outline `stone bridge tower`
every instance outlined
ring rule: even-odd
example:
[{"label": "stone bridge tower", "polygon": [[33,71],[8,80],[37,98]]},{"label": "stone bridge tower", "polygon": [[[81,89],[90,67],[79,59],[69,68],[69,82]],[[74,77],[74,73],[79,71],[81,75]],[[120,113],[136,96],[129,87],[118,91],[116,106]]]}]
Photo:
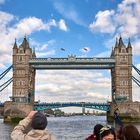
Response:
[{"label": "stone bridge tower", "polygon": [[119,38],[119,43],[116,39],[116,43],[114,49],[113,51],[112,49],[112,53],[111,57],[114,57],[115,61],[115,67],[111,70],[112,80],[112,98],[114,98],[120,100],[126,97],[125,99],[129,102],[132,102],[132,78],[131,80],[132,74],[132,49],[131,44],[129,39],[129,41],[127,47],[125,46],[123,42],[122,37]]},{"label": "stone bridge tower", "polygon": [[111,69],[112,83],[112,102],[110,106],[110,112],[108,112],[107,117],[108,121],[113,121],[114,119],[114,110],[116,110],[117,108],[120,117],[123,122],[140,122],[140,103],[132,101],[132,47],[130,41],[130,39],[127,46],[123,43],[122,37],[120,37],[118,42],[116,39],[116,43],[115,46],[112,51],[111,58],[112,56],[115,60],[115,67]]},{"label": "stone bridge tower", "polygon": [[4,109],[4,121],[12,121],[14,117],[14,121],[18,121],[19,120],[15,120],[15,118],[24,118],[32,109],[33,111],[34,101],[35,82],[35,69],[32,68],[29,64],[29,59],[37,57],[36,56],[35,51],[32,51],[26,38],[25,36],[21,45],[17,46],[16,41],[13,47],[13,85],[11,101],[5,102]]},{"label": "stone bridge tower", "polygon": [[15,41],[15,43],[13,49],[13,85],[12,100],[15,102],[21,102],[34,103],[34,99],[35,83],[35,71],[29,64],[29,59],[32,58],[36,57],[34,50],[32,53],[32,49],[29,46],[29,44],[25,36],[24,39],[22,43],[19,47],[19,49],[17,46]]}]

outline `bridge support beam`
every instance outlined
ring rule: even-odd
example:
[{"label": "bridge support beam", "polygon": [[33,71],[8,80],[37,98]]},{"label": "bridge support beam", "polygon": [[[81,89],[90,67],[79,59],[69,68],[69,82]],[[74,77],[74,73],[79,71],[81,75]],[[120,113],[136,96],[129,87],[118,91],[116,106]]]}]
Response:
[{"label": "bridge support beam", "polygon": [[[128,102],[124,103],[118,103],[118,113],[121,120],[123,122],[129,123],[134,122],[140,122],[140,103],[138,102]],[[114,120],[114,112],[113,112],[115,108],[114,109],[114,105],[112,102],[110,105],[110,110],[111,111],[107,112],[107,121],[109,122],[113,122]]]},{"label": "bridge support beam", "polygon": [[30,103],[19,103],[10,101],[6,101],[8,102],[5,102],[4,107],[4,122],[9,122],[11,123],[20,122],[18,121],[24,118],[28,115],[31,110],[33,110],[33,107],[34,105]]}]

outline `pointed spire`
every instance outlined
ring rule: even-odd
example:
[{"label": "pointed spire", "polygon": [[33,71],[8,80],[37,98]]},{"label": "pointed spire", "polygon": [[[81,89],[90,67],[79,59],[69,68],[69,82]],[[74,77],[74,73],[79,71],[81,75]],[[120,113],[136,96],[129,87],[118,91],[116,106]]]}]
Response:
[{"label": "pointed spire", "polygon": [[120,47],[124,46],[125,48],[125,46],[122,39],[121,35],[120,34],[119,42],[118,46]]},{"label": "pointed spire", "polygon": [[29,48],[29,44],[26,38],[26,35],[25,35],[23,40],[22,45],[24,49]]},{"label": "pointed spire", "polygon": [[114,54],[114,49],[112,45],[112,49],[111,56],[115,55]]},{"label": "pointed spire", "polygon": [[127,47],[131,48],[131,46],[132,48],[130,39],[129,37],[128,46]]},{"label": "pointed spire", "polygon": [[33,46],[33,51],[32,55],[35,59],[36,56],[35,49]]},{"label": "pointed spire", "polygon": [[115,47],[118,47],[118,38],[116,36],[116,40]]},{"label": "pointed spire", "polygon": [[15,37],[15,42],[13,47],[14,49],[17,48],[16,39]]}]

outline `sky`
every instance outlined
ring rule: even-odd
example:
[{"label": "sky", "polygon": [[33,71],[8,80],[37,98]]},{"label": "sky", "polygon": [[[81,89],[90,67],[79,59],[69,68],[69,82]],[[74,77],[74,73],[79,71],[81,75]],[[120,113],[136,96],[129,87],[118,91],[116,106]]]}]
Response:
[{"label": "sky", "polygon": [[[76,57],[110,57],[111,51],[115,44],[116,38],[122,37],[126,46],[128,43],[128,38],[130,38],[133,50],[133,64],[140,69],[140,0],[21,0],[23,1],[15,0],[0,0],[0,74],[12,64],[12,50],[16,37],[17,44],[20,45],[25,35],[29,42],[31,48],[35,48],[37,58],[58,57],[68,57],[68,55],[76,55]],[[37,70],[36,75],[36,82],[35,95],[36,101],[39,100],[42,102],[104,102],[111,99],[111,79],[110,70],[45,70],[41,71]],[[8,100],[11,95],[12,84],[0,94],[1,101]],[[140,101],[140,88],[133,82],[133,101]],[[3,80],[0,81],[1,84],[12,76],[12,70]],[[140,78],[133,69],[132,73],[136,78],[140,79]],[[63,47],[65,51],[61,49]]]}]

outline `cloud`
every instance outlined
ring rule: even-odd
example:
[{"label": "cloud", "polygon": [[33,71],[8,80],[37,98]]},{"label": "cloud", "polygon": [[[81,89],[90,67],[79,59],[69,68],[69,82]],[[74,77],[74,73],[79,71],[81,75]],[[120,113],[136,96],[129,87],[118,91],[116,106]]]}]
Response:
[{"label": "cloud", "polygon": [[79,25],[86,26],[83,20],[81,19],[80,18],[80,17],[77,11],[71,6],[70,7],[70,3],[69,5],[65,5],[65,4],[59,1],[58,3],[58,1],[54,1],[53,5],[54,3],[54,8],[62,15],[66,18],[71,20],[75,23]]},{"label": "cloud", "polygon": [[112,9],[111,11],[107,10],[105,11],[100,11],[96,14],[95,19],[96,17],[96,21],[90,24],[89,27],[91,31],[95,31],[105,33],[112,33],[116,30],[115,29],[112,18],[114,16],[114,12]]},{"label": "cloud", "polygon": [[94,98],[100,101],[101,100],[102,102],[102,100],[106,101],[108,98],[109,97],[100,93],[95,93],[97,92],[93,93],[95,92],[90,92],[86,94],[88,95],[86,96],[93,98]]},{"label": "cloud", "polygon": [[6,0],[0,0],[0,4],[4,4]]},{"label": "cloud", "polygon": [[[33,33],[38,31],[43,30],[50,32],[52,27],[55,27],[60,29],[61,30],[66,31],[67,27],[64,20],[61,20],[57,22],[55,19],[51,19],[46,22],[41,19],[34,17],[28,17],[21,19],[20,19],[13,15],[12,14],[1,11],[0,12],[0,43],[1,41],[0,63],[5,63],[5,59],[7,60],[11,60],[11,61],[7,61],[7,63],[11,63],[12,60],[11,58],[12,56],[12,49],[15,38],[17,38],[17,40],[21,38],[26,34],[27,35],[29,35]],[[47,44],[42,44],[42,49],[46,49]],[[54,54],[55,52],[51,50],[51,51],[46,54]],[[45,54],[39,54],[42,55],[47,55]],[[53,43],[53,41],[49,43]]]},{"label": "cloud", "polygon": [[135,55],[140,55],[140,39],[138,39],[134,42],[133,47],[133,51]]},{"label": "cloud", "polygon": [[138,0],[123,0],[118,6],[116,10],[110,10],[100,11],[96,14],[95,19],[95,21],[89,25],[89,27],[92,31],[96,32],[109,33],[114,33],[121,34],[125,38],[131,37],[140,33],[140,1]]},{"label": "cloud", "polygon": [[64,31],[68,31],[68,29],[66,25],[64,20],[62,19],[61,19],[58,24],[59,29],[63,30]]},{"label": "cloud", "polygon": [[111,10],[100,11],[96,14],[95,19],[89,26],[89,29],[93,32],[110,33],[111,37],[110,39],[106,40],[105,44],[107,48],[112,48],[110,47],[114,46],[113,40],[121,34],[121,35],[125,41],[127,39],[130,37],[132,41],[133,51],[134,49],[133,54],[135,55],[139,55],[140,49],[139,44],[140,46],[140,35],[139,37],[140,31],[140,1],[138,0],[123,0],[122,2],[118,4],[116,9],[115,10],[109,9]]},{"label": "cloud", "polygon": [[52,51],[42,52],[36,52],[36,54],[39,58],[44,57],[46,58],[47,57],[51,55],[51,56],[54,55],[55,55],[55,50],[50,50]]},{"label": "cloud", "polygon": [[[109,91],[111,96],[110,88],[111,84],[109,79],[104,76],[101,72],[97,71],[90,71],[86,70],[82,71],[78,70],[53,70],[47,70],[45,71],[37,72],[36,77],[36,100],[38,99],[38,95],[43,97],[39,97],[44,101],[43,96],[46,99],[44,100],[48,100],[51,102],[55,100],[56,101],[68,101],[66,102],[73,101],[83,101],[83,98],[85,102],[86,101],[96,102],[97,101],[86,94],[93,92],[94,91],[95,91],[101,94],[102,94],[101,88],[104,88],[104,96],[106,96],[107,98]],[[104,101],[106,101],[106,99],[102,99],[102,103]]]}]

